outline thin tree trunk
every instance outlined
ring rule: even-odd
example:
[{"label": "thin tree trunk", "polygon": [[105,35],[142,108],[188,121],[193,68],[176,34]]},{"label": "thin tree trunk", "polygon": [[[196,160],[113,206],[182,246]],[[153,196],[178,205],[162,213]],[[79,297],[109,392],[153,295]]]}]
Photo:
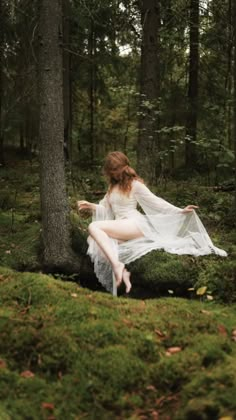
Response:
[{"label": "thin tree trunk", "polygon": [[89,67],[90,65],[89,72],[89,95],[90,123],[90,155],[91,161],[93,161],[95,157],[96,151],[96,144],[94,124],[95,110],[95,76],[96,78],[95,65],[94,59],[95,57],[95,40],[94,25],[93,18],[91,18],[90,26],[89,43],[88,41],[89,55],[90,62]]},{"label": "thin tree trunk", "polygon": [[233,75],[234,81],[234,147],[235,161],[234,165],[235,165],[234,169],[235,171],[235,203],[234,208],[236,213],[236,1],[236,0],[233,0],[233,29],[234,49],[234,71]]},{"label": "thin tree trunk", "polygon": [[138,145],[137,149],[138,167],[140,175],[152,182],[156,179],[156,168],[158,144],[158,135],[157,131],[158,125],[158,102],[160,90],[159,63],[159,27],[160,23],[159,6],[159,0],[141,0],[139,3],[141,13],[142,33],[141,59],[140,78],[140,90],[141,98],[140,107]]},{"label": "thin tree trunk", "polygon": [[64,152],[63,148],[64,136],[63,95],[62,50],[61,46],[62,40],[62,8],[60,0],[40,0],[40,36],[39,69],[40,113],[41,169],[41,200],[42,222],[42,235],[44,248],[43,255],[43,262],[46,269],[51,271],[55,270],[68,271],[74,263],[71,250],[70,228],[68,200],[67,202],[64,163]]},{"label": "thin tree trunk", "polygon": [[189,66],[189,72],[188,95],[188,106],[186,126],[186,165],[188,168],[192,168],[196,166],[196,149],[194,143],[197,138],[197,126],[198,104],[198,83],[199,61],[199,0],[190,0],[190,43]]},{"label": "thin tree trunk", "polygon": [[231,150],[232,146],[232,51],[233,46],[232,43],[232,1],[228,0],[228,53],[228,57],[226,81],[225,85],[226,91],[226,128],[227,134],[228,146]]}]

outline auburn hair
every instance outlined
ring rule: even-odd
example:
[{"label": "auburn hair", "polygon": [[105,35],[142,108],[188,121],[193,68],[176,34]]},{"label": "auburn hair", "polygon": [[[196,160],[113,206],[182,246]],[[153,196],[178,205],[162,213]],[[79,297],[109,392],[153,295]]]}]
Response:
[{"label": "auburn hair", "polygon": [[130,165],[128,157],[124,153],[117,151],[113,151],[115,152],[111,152],[106,156],[103,169],[104,173],[108,178],[109,182],[109,186],[108,193],[111,192],[115,185],[118,185],[120,190],[125,194],[129,194],[131,190],[133,180],[138,180],[142,182],[144,181],[139,177],[134,169]]}]

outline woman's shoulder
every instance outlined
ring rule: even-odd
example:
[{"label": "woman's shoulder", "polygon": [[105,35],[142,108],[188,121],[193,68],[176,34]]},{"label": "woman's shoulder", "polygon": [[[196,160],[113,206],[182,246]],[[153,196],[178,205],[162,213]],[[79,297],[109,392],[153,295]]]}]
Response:
[{"label": "woman's shoulder", "polygon": [[137,178],[133,180],[132,183],[132,192],[134,192],[134,193],[139,191],[143,189],[144,187],[145,189],[145,185],[143,181],[141,180],[143,179],[137,179]]}]

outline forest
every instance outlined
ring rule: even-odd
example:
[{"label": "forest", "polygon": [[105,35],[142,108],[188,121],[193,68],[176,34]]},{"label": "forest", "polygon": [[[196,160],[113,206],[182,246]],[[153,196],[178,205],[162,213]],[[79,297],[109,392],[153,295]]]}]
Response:
[{"label": "forest", "polygon": [[[0,420],[97,420],[236,420],[236,143],[236,0],[0,0],[0,319]],[[154,194],[181,208],[191,203],[199,207],[197,212],[214,244],[227,252],[227,258],[212,254],[201,256],[171,254],[162,250],[154,250],[127,265],[133,282],[129,296],[121,285],[116,298],[106,291],[95,276],[93,264],[87,254],[88,227],[91,221],[91,213],[78,211],[77,200],[87,200],[98,204],[108,189],[103,167],[106,154],[117,150],[127,154],[131,164]]]}]

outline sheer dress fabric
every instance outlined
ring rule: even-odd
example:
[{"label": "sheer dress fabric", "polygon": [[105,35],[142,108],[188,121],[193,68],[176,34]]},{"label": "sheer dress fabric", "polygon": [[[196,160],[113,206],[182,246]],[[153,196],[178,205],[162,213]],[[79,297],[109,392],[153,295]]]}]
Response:
[{"label": "sheer dress fabric", "polygon": [[[105,220],[128,219],[132,219],[143,234],[141,238],[125,241],[119,244],[117,240],[110,238],[111,246],[114,252],[125,265],[141,257],[152,250],[162,249],[169,253],[181,255],[186,254],[197,256],[207,255],[212,253],[222,256],[228,256],[225,251],[214,246],[203,224],[195,211],[188,213],[182,213],[183,209],[174,206],[163,199],[158,197],[154,194],[140,181],[134,179],[129,196],[124,194],[115,189],[101,200],[93,213],[93,221]],[[105,288],[115,296],[117,293],[116,286],[110,263],[106,258],[94,240],[88,236],[88,253],[94,265],[94,270],[98,279]],[[138,204],[143,209],[144,215],[137,208]]]}]

